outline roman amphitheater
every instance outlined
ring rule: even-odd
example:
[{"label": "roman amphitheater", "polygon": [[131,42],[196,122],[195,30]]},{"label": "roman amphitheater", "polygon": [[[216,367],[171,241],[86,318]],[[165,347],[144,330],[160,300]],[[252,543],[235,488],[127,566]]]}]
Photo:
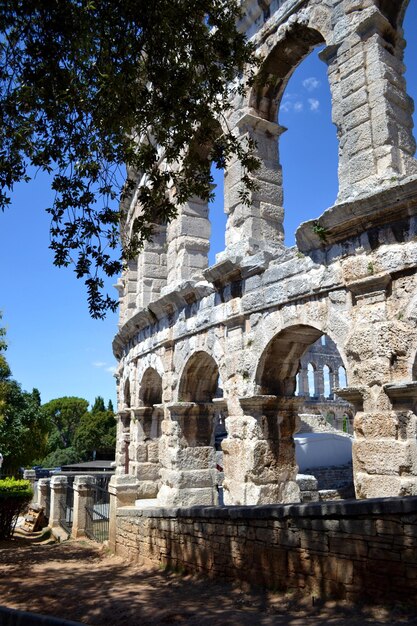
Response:
[{"label": "roman amphitheater", "polygon": [[[121,552],[139,555],[140,560],[166,561],[208,571],[248,577],[247,563],[261,581],[312,580],[314,562],[320,562],[321,584],[333,589],[341,585],[355,595],[360,584],[356,559],[372,558],[368,542],[366,555],[343,552],[336,531],[328,522],[351,517],[390,527],[393,542],[397,527],[415,523],[417,486],[417,360],[417,167],[412,117],[413,104],[406,92],[403,59],[404,42],[402,24],[408,0],[246,0],[239,29],[247,34],[264,60],[262,81],[234,102],[228,122],[240,137],[255,139],[261,166],[249,208],[241,202],[241,166],[231,161],[225,172],[224,210],[227,216],[226,245],[212,266],[207,265],[210,231],[207,203],[192,198],[168,226],[158,226],[153,240],[119,280],[120,324],[113,346],[118,363],[118,431],[116,476],[111,481],[113,527],[111,543]],[[332,99],[332,119],[337,128],[339,189],[336,203],[315,220],[303,223],[297,230],[294,248],[283,244],[283,191],[278,142],[284,129],[278,123],[278,110],[287,81],[300,62],[318,45],[324,46],[319,56],[326,63]],[[303,410],[303,357],[324,336],[335,344],[347,381],[338,380],[337,368],[327,364],[331,388],[354,416],[353,471],[356,499],[348,504],[301,504],[294,440]],[[282,527],[280,547],[261,536],[289,520],[298,533],[297,558]],[[321,528],[333,564],[329,575],[314,537]],[[223,508],[218,506],[219,462],[215,444],[222,432]],[[273,565],[268,555],[286,545],[285,568],[280,556]],[[214,544],[213,535],[222,536],[220,521],[229,542]],[[403,588],[414,584],[403,567]],[[309,546],[303,546],[303,537],[310,532]],[[248,547],[252,540],[257,542],[257,551]],[[412,511],[414,522],[403,520]],[[307,517],[317,525],[305,526]],[[305,550],[310,569],[306,574]]]}]

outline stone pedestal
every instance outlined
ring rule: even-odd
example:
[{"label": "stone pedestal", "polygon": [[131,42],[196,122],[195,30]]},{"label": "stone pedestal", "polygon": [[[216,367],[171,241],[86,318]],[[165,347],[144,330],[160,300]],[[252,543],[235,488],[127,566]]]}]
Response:
[{"label": "stone pedestal", "polygon": [[267,504],[283,502],[298,502],[300,498],[299,488],[296,482],[297,469],[293,436],[298,427],[298,408],[303,401],[303,398],[287,398],[263,395],[239,399],[243,415],[228,417],[226,421],[228,436],[222,443],[224,454],[224,504],[244,505],[257,504]]},{"label": "stone pedestal", "polygon": [[215,487],[217,483],[213,425],[214,408],[212,404],[182,402],[168,405],[170,419],[163,420],[159,452],[161,467],[161,488],[158,494],[158,505],[167,506],[214,505],[218,503],[218,495]]},{"label": "stone pedestal", "polygon": [[24,470],[23,478],[29,481],[32,489],[33,491],[33,500],[37,502],[37,497],[36,490],[37,486],[36,481],[36,471],[34,470]]},{"label": "stone pedestal", "polygon": [[93,508],[96,482],[95,477],[91,476],[75,476],[73,490],[74,488],[73,523],[71,533],[72,538],[78,538],[86,535],[87,517],[86,507]]},{"label": "stone pedestal", "polygon": [[111,550],[115,551],[116,547],[116,512],[118,508],[128,506],[134,506],[137,497],[139,484],[136,477],[128,475],[113,475],[110,480],[108,489],[110,495],[109,518],[109,546]]},{"label": "stone pedestal", "polygon": [[61,509],[65,504],[68,485],[68,481],[66,476],[55,476],[51,478],[50,486],[51,490],[50,501],[50,505],[49,526],[53,528],[60,525],[61,513]]},{"label": "stone pedestal", "polygon": [[44,509],[45,516],[49,518],[50,514],[50,494],[51,490],[50,486],[51,478],[43,478],[38,480],[37,503],[40,507]]}]

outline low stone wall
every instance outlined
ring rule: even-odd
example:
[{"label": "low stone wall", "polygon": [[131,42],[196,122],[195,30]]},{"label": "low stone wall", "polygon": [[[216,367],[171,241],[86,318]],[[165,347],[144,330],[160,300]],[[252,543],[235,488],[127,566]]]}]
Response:
[{"label": "low stone wall", "polygon": [[149,509],[121,508],[117,510],[116,553],[140,564],[171,567],[221,578],[238,580],[282,590],[301,589],[316,596],[338,597],[353,600],[364,598],[380,601],[401,601],[417,603],[417,497],[286,505],[231,507],[194,507],[187,509]]}]

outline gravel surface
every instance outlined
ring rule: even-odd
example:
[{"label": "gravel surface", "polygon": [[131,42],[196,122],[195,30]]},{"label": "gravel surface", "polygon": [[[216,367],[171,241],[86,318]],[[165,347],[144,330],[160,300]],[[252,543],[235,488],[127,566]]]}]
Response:
[{"label": "gravel surface", "polygon": [[391,607],[371,606],[350,606],[342,602],[316,602],[310,597],[301,597],[217,581],[210,581],[199,577],[136,567],[111,554],[106,548],[90,541],[70,541],[59,543],[45,541],[37,543],[28,539],[16,539],[0,543],[0,605],[76,621],[92,626],[160,626],[172,624],[195,626],[310,626],[333,625],[356,626],[370,624],[417,624],[417,610],[400,605]]}]

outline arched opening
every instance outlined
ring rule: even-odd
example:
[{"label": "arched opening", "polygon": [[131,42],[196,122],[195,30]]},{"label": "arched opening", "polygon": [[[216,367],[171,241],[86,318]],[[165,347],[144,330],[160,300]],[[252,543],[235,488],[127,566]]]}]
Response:
[{"label": "arched opening", "polygon": [[212,199],[209,203],[209,216],[211,227],[209,255],[209,266],[215,264],[216,260],[216,255],[225,249],[225,237],[227,217],[224,210],[224,170],[218,169],[212,164],[211,172],[214,186]]},{"label": "arched opening", "polygon": [[163,412],[160,406],[162,402],[162,378],[154,368],[150,367],[145,370],[139,385],[139,406],[132,411],[134,417],[131,421],[129,454],[130,458],[130,473],[136,476],[138,481],[138,498],[146,500],[157,497],[160,484],[159,440],[161,435],[161,427]]},{"label": "arched opening", "polygon": [[213,398],[222,396],[221,387],[219,383],[219,372],[217,364],[213,358],[207,353],[203,351],[199,351],[190,357],[182,373],[179,389],[178,398],[180,402],[186,402],[207,403],[211,402]]},{"label": "arched opening", "polygon": [[[288,455],[292,453],[290,438],[295,444],[294,452],[300,472],[315,475],[319,478],[319,489],[334,489],[333,498],[353,497],[352,461],[352,439],[345,435],[351,433],[351,418],[343,419],[343,414],[353,416],[353,409],[350,404],[339,398],[334,398],[332,393],[334,372],[338,372],[345,387],[346,373],[342,359],[336,345],[330,337],[326,335],[324,343],[321,338],[323,334],[320,330],[311,326],[297,325],[281,331],[270,341],[260,360],[256,377],[260,394],[278,395],[278,413],[282,413],[284,419],[291,421],[291,416],[285,407],[292,407],[300,419],[300,433],[289,432],[290,428],[281,431],[290,434],[285,443]],[[340,473],[344,480],[348,476],[349,488],[339,491],[338,479],[334,473],[335,481],[333,486],[320,480],[334,467],[343,467]],[[291,405],[291,396],[298,396],[298,404]],[[284,443],[280,440],[281,448]]]},{"label": "arched opening", "polygon": [[298,371],[301,357],[311,344],[315,343],[323,333],[319,330],[307,325],[296,325],[280,332],[269,343],[260,359],[257,371],[256,380],[261,394],[283,396],[295,396],[296,382],[296,375]]},{"label": "arched opening", "polygon": [[125,382],[124,386],[123,395],[124,407],[126,408],[130,408],[131,404],[130,382],[128,378]]},{"label": "arched opening", "polygon": [[417,48],[416,26],[417,20],[417,3],[406,0],[402,2],[394,3],[385,0],[385,4],[394,11],[396,5],[399,12],[397,19],[398,24],[402,22],[404,38],[406,43],[406,47],[404,51],[405,77],[407,89],[407,94],[414,100],[413,122],[414,120],[413,136],[417,143],[417,74],[416,70]]},{"label": "arched opening", "polygon": [[327,67],[319,56],[323,47],[319,47],[301,62],[289,80],[282,98],[279,113],[279,123],[288,130],[280,138],[280,155],[283,174],[284,210],[284,221],[285,243],[294,246],[296,229],[302,222],[316,218],[326,209],[334,204],[338,193],[338,144],[336,128],[331,119],[332,100],[327,75]]},{"label": "arched opening", "polygon": [[347,387],[347,379],[345,367],[341,365],[338,369],[338,387],[343,388]]},{"label": "arched opening", "polygon": [[323,384],[324,390],[323,394],[326,399],[330,398],[330,397],[332,393],[332,388],[330,378],[330,374],[331,370],[327,364],[326,363],[323,367]]},{"label": "arched opening", "polygon": [[312,398],[316,396],[316,390],[315,373],[316,369],[312,363],[308,363],[307,367],[308,389],[308,395]]},{"label": "arched opening", "polygon": [[260,117],[279,124],[281,129],[286,131],[279,140],[279,155],[275,168],[280,177],[282,168],[285,244],[294,245],[296,228],[307,219],[318,217],[323,211],[334,203],[338,190],[338,145],[336,129],[331,120],[331,98],[326,65],[318,56],[325,43],[323,36],[317,31],[300,24],[293,24],[285,39],[277,44],[263,63],[250,103]]},{"label": "arched opening", "polygon": [[143,375],[141,383],[140,382],[139,399],[144,406],[151,406],[162,403],[162,378],[154,368],[149,367]]}]

